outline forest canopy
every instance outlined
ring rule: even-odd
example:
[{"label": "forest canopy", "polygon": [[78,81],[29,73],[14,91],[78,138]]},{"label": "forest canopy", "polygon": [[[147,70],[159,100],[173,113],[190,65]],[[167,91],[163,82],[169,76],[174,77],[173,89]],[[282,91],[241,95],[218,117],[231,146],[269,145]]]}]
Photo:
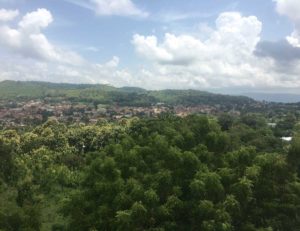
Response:
[{"label": "forest canopy", "polygon": [[300,139],[295,128],[292,144],[284,142],[274,134],[274,129],[270,128],[263,117],[256,115],[233,117],[226,115],[215,117],[192,115],[182,118],[166,114],[158,118],[144,119],[133,118],[112,123],[103,121],[93,125],[66,125],[52,119],[42,125],[31,128],[15,130],[1,130],[0,135],[0,174],[1,178],[0,197],[0,230],[133,230],[163,231],[180,230],[228,231],[233,230],[245,231],[264,230],[298,230],[300,226],[300,183],[299,179],[300,167]]}]

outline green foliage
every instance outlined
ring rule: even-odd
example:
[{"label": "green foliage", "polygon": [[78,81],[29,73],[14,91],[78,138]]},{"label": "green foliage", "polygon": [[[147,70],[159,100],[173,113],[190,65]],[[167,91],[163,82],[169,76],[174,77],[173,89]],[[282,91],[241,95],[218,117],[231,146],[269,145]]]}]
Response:
[{"label": "green foliage", "polygon": [[155,119],[138,119],[116,123],[101,123],[94,125],[65,125],[53,120],[25,131],[4,130],[0,132],[0,156],[2,163],[1,167],[0,202],[0,230],[51,230],[55,231],[68,230],[127,230],[168,231],[199,230],[232,231],[264,230],[293,231],[300,227],[300,218],[299,138],[295,137],[292,143],[286,147],[276,138],[261,116],[253,114],[231,119],[226,116],[218,119],[194,115],[183,118],[165,116]]}]

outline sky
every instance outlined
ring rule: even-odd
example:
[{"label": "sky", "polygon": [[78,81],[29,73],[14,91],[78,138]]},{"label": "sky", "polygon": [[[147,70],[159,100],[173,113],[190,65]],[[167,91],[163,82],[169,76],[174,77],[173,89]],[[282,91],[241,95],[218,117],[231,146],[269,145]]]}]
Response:
[{"label": "sky", "polygon": [[74,83],[92,83],[109,84],[117,87],[132,86],[150,89],[194,89],[214,91],[241,92],[259,91],[268,92],[297,93],[300,89],[300,0],[294,0],[174,0],[22,0],[0,0],[0,80],[27,80]]}]

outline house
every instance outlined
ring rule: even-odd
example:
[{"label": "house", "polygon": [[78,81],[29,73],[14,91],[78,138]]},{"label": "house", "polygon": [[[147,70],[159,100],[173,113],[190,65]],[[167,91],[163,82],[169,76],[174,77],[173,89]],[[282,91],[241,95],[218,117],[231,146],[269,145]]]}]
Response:
[{"label": "house", "polygon": [[270,123],[272,122],[268,123],[268,126],[272,128],[274,128],[278,125],[275,123]]},{"label": "house", "polygon": [[291,137],[281,137],[281,141],[282,140],[286,142],[291,142],[293,138]]}]

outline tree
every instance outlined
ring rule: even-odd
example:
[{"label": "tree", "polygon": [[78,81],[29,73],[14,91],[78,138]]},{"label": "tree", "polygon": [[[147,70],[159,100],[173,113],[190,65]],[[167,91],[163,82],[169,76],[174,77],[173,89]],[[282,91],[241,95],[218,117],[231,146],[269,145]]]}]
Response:
[{"label": "tree", "polygon": [[16,131],[12,130],[6,130],[8,131],[1,132],[0,135],[0,177],[4,179],[4,180],[8,182],[14,179],[14,168],[13,159],[19,148],[20,142],[20,138]]}]

